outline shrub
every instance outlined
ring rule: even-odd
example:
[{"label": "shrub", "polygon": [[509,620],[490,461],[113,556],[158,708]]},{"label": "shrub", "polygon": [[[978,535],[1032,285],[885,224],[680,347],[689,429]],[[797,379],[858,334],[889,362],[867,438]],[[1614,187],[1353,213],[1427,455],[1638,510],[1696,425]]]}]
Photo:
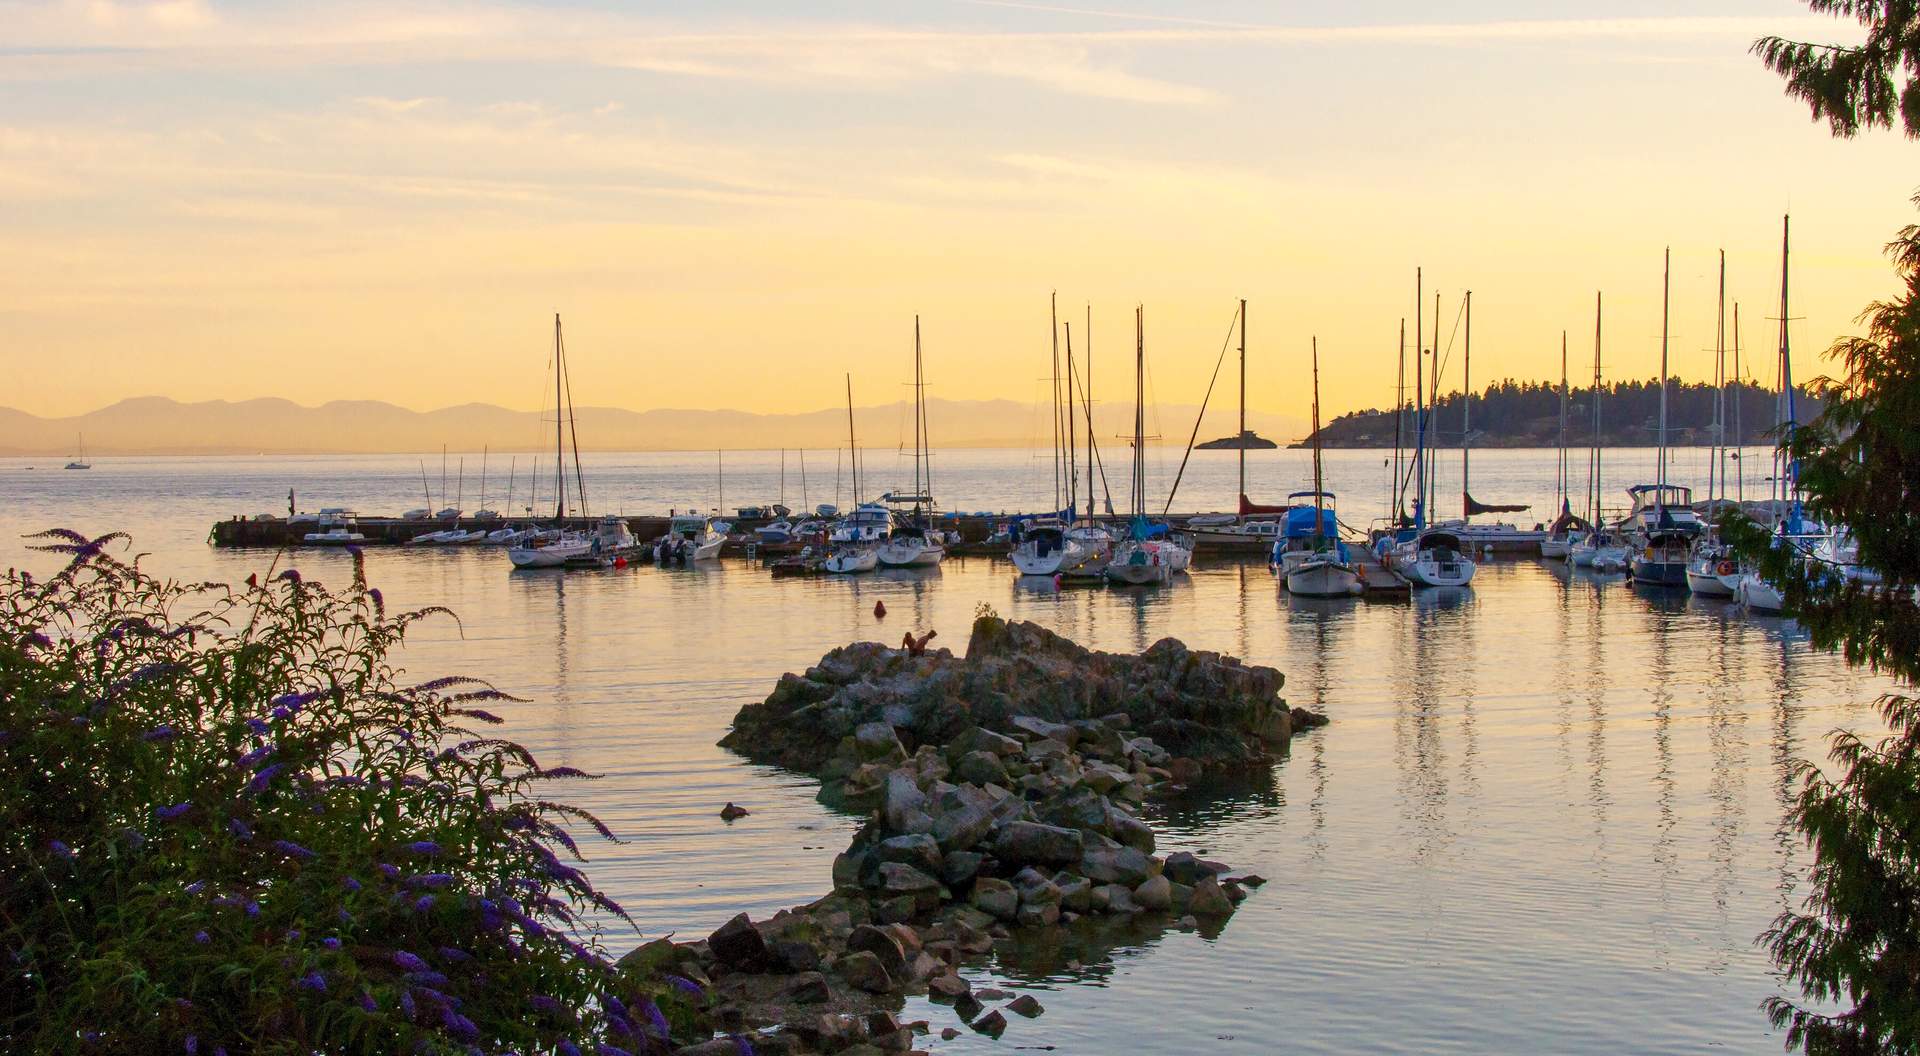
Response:
[{"label": "shrub", "polygon": [[413,624],[444,609],[389,614],[355,554],[352,586],[336,592],[289,569],[239,586],[164,582],[107,552],[125,539],[55,531],[39,549],[70,555],[66,568],[45,582],[12,570],[0,586],[0,1051],[127,1053],[551,1053],[639,1051],[667,1043],[660,1010],[631,991],[624,1003],[592,920],[626,916],[571,863],[580,859],[569,825],[613,835],[587,812],[539,797],[548,781],[585,775],[567,768],[542,769],[522,746],[474,731],[501,721],[480,708],[505,695],[470,677],[405,684],[390,655]]}]

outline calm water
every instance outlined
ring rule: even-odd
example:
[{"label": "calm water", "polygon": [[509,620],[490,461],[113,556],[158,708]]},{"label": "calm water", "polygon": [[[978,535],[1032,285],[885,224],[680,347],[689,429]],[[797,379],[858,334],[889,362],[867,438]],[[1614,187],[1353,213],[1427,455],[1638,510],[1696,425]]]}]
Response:
[{"label": "calm water", "polygon": [[[1794,759],[1824,755],[1823,736],[1836,725],[1870,726],[1877,683],[1810,649],[1789,621],[1748,618],[1723,606],[1562,575],[1534,560],[1487,565],[1472,588],[1395,605],[1290,600],[1260,565],[1203,564],[1174,587],[1148,593],[1025,586],[1004,563],[956,559],[929,573],[778,582],[736,560],[697,570],[511,575],[498,552],[368,552],[372,576],[395,604],[450,604],[463,618],[423,632],[403,658],[415,674],[480,673],[532,702],[505,709],[512,731],[543,758],[606,775],[569,790],[629,841],[593,849],[592,874],[655,934],[701,935],[739,909],[761,915],[818,896],[854,822],[815,803],[813,781],[744,763],[714,747],[736,709],[836,644],[932,628],[957,649],[980,602],[1105,649],[1138,649],[1167,634],[1284,670],[1289,699],[1332,716],[1263,781],[1153,810],[1164,849],[1202,849],[1273,879],[1217,934],[1134,935],[1077,968],[1044,951],[978,975],[1039,989],[1048,1013],[994,1043],[970,1034],[931,1049],[960,1053],[1046,1045],[1067,1053],[1109,1053],[1120,1036],[1138,1052],[1779,1052],[1757,1004],[1778,986],[1752,939],[1797,893],[1807,854],[1782,821]],[[17,537],[45,526],[133,530],[152,567],[185,578],[242,578],[274,555],[210,550],[203,542],[212,519],[283,507],[291,485],[303,504],[389,511],[422,504],[414,458],[103,460],[87,474],[0,460],[0,561],[47,569]],[[714,455],[589,456],[590,500],[636,512],[717,501]],[[945,502],[963,510],[1045,506],[1053,491],[1045,452],[948,452],[935,470]],[[1477,454],[1473,489],[1480,500],[1554,503],[1553,452]],[[1387,478],[1377,452],[1331,454],[1329,475],[1349,522],[1362,525],[1382,507]],[[1222,508],[1234,495],[1234,454],[1196,455],[1176,507]],[[777,453],[726,455],[728,503],[777,498]],[[1271,502],[1305,482],[1310,467],[1299,452],[1260,452],[1249,458],[1254,498]],[[1651,452],[1609,452],[1610,481],[1652,476]],[[345,555],[305,552],[294,560],[309,577],[345,579]],[[809,500],[832,501],[832,455],[808,455]],[[1670,471],[1681,482],[1704,480],[1705,457],[1682,450]],[[714,815],[729,799],[754,811],[729,827]],[[944,1026],[952,1013],[913,1002],[907,1011]],[[871,455],[868,479],[889,487],[892,468]],[[787,500],[799,505],[797,466],[789,454]],[[477,468],[470,459],[467,506],[477,507]],[[1442,478],[1457,496],[1457,457]]]}]

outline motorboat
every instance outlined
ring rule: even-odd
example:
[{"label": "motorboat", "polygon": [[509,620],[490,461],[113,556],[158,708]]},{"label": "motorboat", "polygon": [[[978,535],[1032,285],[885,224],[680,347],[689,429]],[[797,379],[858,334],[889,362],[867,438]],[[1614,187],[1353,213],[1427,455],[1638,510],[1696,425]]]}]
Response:
[{"label": "motorboat", "polygon": [[689,564],[696,561],[710,560],[718,557],[727,539],[726,534],[712,518],[695,515],[683,515],[672,518],[668,532],[654,545],[653,557],[656,562]]},{"label": "motorboat", "polygon": [[879,503],[861,503],[844,519],[834,526],[829,536],[829,542],[833,544],[877,544],[886,540],[891,535],[892,515],[888,507]]},{"label": "motorboat", "polygon": [[816,505],[813,512],[815,517],[822,520],[831,520],[837,517],[840,511],[837,505],[829,503],[824,503]]},{"label": "motorboat", "polygon": [[1272,519],[1242,520],[1236,517],[1228,517],[1224,523],[1201,523],[1214,518],[1191,518],[1185,523],[1196,549],[1200,548],[1254,552],[1270,552],[1283,534],[1282,522]]},{"label": "motorboat", "polygon": [[1595,529],[1573,543],[1570,549],[1568,559],[1573,566],[1590,568],[1597,572],[1606,573],[1625,571],[1630,565],[1632,550],[1624,536],[1617,529],[1602,527]]},{"label": "motorboat", "polygon": [[778,520],[752,530],[760,543],[773,544],[780,544],[790,542],[795,536],[794,524],[786,520]]},{"label": "motorboat", "polygon": [[319,523],[320,530],[303,535],[303,542],[313,545],[352,545],[366,542],[366,536],[358,530],[356,515],[349,511],[336,509]]},{"label": "motorboat", "polygon": [[1729,548],[1718,539],[1715,533],[1709,531],[1702,534],[1694,543],[1689,555],[1685,571],[1686,585],[1693,594],[1705,597],[1731,597],[1735,595],[1736,585],[1727,581],[1739,568]]},{"label": "motorboat", "polygon": [[1636,485],[1627,489],[1634,502],[1626,523],[1636,548],[1631,558],[1631,570],[1636,584],[1681,587],[1687,586],[1687,571],[1694,544],[1705,529],[1692,505],[1691,489],[1683,486],[1660,483]]}]

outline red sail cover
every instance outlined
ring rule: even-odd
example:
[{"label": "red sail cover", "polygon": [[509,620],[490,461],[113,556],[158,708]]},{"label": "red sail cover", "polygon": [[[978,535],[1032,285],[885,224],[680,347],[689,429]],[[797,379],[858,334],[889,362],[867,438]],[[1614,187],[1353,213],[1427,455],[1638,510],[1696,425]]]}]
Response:
[{"label": "red sail cover", "polygon": [[1270,506],[1253,504],[1245,494],[1240,494],[1239,499],[1239,516],[1282,514],[1287,513],[1288,507],[1284,506]]},{"label": "red sail cover", "polygon": [[1465,515],[1469,517],[1479,514],[1488,513],[1517,512],[1527,510],[1531,506],[1524,504],[1487,504],[1478,502],[1469,493],[1463,492]]}]

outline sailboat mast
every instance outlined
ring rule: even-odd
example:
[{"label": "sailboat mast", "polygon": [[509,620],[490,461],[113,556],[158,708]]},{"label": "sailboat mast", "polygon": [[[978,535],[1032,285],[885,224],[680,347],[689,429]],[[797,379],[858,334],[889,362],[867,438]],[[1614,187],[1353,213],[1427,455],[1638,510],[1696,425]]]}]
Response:
[{"label": "sailboat mast", "polygon": [[1143,412],[1144,390],[1144,335],[1143,306],[1136,306],[1136,385],[1133,481],[1133,513],[1136,518],[1144,516],[1144,421]]},{"label": "sailboat mast", "polygon": [[1557,487],[1563,511],[1569,504],[1568,483],[1568,465],[1566,443],[1569,401],[1567,364],[1568,360],[1567,332],[1562,330],[1562,373],[1560,391],[1559,449],[1557,463]]},{"label": "sailboat mast", "polygon": [[1063,462],[1068,479],[1068,508],[1077,511],[1078,470],[1075,456],[1077,449],[1077,428],[1073,405],[1075,388],[1073,351],[1071,337],[1071,321],[1065,323],[1066,365],[1066,381],[1065,402],[1061,405],[1067,428],[1067,445]]},{"label": "sailboat mast", "polygon": [[1465,346],[1463,363],[1462,422],[1461,452],[1462,459],[1463,517],[1471,517],[1469,460],[1471,388],[1470,376],[1471,334],[1471,290],[1465,292],[1464,306],[1465,316]]},{"label": "sailboat mast", "polygon": [[[1436,452],[1439,444],[1438,387],[1441,362],[1439,356],[1440,307],[1441,303],[1440,293],[1436,290],[1435,300],[1436,304],[1431,353],[1433,357],[1434,367],[1428,376],[1428,409],[1434,425],[1431,439]],[[1427,474],[1428,494],[1426,508],[1431,509],[1437,506],[1438,472]]]},{"label": "sailboat mast", "polygon": [[[571,395],[570,375],[563,369],[562,378],[566,395],[568,431],[573,451],[575,470],[575,486],[578,499],[578,513],[583,518],[590,517],[585,491],[577,433],[577,420],[575,414],[575,405]],[[564,344],[562,339],[561,344],[563,350]],[[561,361],[564,367],[564,358]]]},{"label": "sailboat mast", "polygon": [[846,374],[850,473],[852,489],[851,494],[851,506],[856,509],[860,503],[860,476],[856,442],[852,391],[851,393],[850,372]]},{"label": "sailboat mast", "polygon": [[1736,301],[1733,306],[1733,366],[1734,388],[1733,413],[1734,451],[1733,457],[1736,473],[1736,502],[1744,504],[1744,467],[1743,434],[1741,422],[1741,405],[1744,393],[1744,384],[1741,362],[1741,347],[1739,313],[1739,305]]},{"label": "sailboat mast", "polygon": [[[1717,499],[1725,497],[1725,425],[1726,365],[1725,361],[1726,285],[1725,251],[1721,250],[1719,256],[1718,297],[1716,324],[1716,354],[1715,373],[1716,391],[1714,413],[1714,452],[1709,467],[1709,482],[1708,495],[1709,509],[1714,509]],[[1718,492],[1714,489],[1718,476]]]},{"label": "sailboat mast", "polygon": [[1057,290],[1050,295],[1050,336],[1052,352],[1052,401],[1051,405],[1053,432],[1053,468],[1055,495],[1053,510],[1062,509],[1063,476],[1061,462],[1062,450],[1059,324],[1057,314]]},{"label": "sailboat mast", "polygon": [[1425,528],[1426,468],[1424,454],[1425,426],[1425,391],[1424,374],[1425,350],[1418,347],[1423,337],[1423,318],[1424,302],[1422,269],[1416,268],[1416,315],[1415,338],[1416,349],[1415,408],[1415,448],[1413,456],[1416,490],[1414,506],[1415,529]]},{"label": "sailboat mast", "polygon": [[564,471],[565,461],[564,420],[564,406],[562,388],[562,363],[561,318],[556,312],[554,333],[555,347],[554,357],[556,408],[556,521],[563,521],[566,515],[566,491]]},{"label": "sailboat mast", "polygon": [[1247,301],[1242,297],[1239,304],[1240,311],[1239,360],[1238,471],[1238,496],[1243,497],[1247,494],[1246,479],[1246,349]]},{"label": "sailboat mast", "polygon": [[1798,532],[1800,528],[1797,504],[1797,461],[1789,451],[1797,425],[1796,401],[1792,378],[1789,333],[1789,248],[1790,216],[1783,216],[1780,300],[1779,361],[1782,408],[1784,412],[1783,423],[1782,472],[1775,474],[1781,478],[1782,499],[1791,504],[1789,531]]},{"label": "sailboat mast", "polygon": [[1590,523],[1596,530],[1601,526],[1602,464],[1602,337],[1603,295],[1597,290],[1594,338],[1593,424],[1590,445]]},{"label": "sailboat mast", "polygon": [[1656,501],[1664,505],[1667,474],[1668,349],[1669,314],[1670,308],[1670,247],[1665,252],[1663,268],[1663,309],[1662,320],[1658,438],[1658,453],[1659,463],[1657,477],[1658,492]]},{"label": "sailboat mast", "polygon": [[1405,417],[1404,396],[1405,392],[1404,375],[1406,344],[1406,327],[1404,317],[1400,320],[1399,341],[1399,361],[1396,382],[1395,421],[1395,437],[1393,463],[1393,474],[1390,484],[1388,498],[1394,527],[1398,528],[1402,510],[1401,494],[1402,482],[1402,434]]},{"label": "sailboat mast", "polygon": [[1312,337],[1313,431],[1313,453],[1315,508],[1315,538],[1324,537],[1323,512],[1324,507],[1322,463],[1322,444],[1320,432],[1320,411],[1318,389],[1317,334]]},{"label": "sailboat mast", "polygon": [[[1094,476],[1095,440],[1091,393],[1091,309],[1089,304],[1086,309],[1085,349],[1086,369],[1083,377],[1085,413],[1089,440],[1086,469],[1089,486],[1089,513],[1093,508],[1092,493]],[[1109,513],[1111,513],[1110,494],[1108,500]],[[1104,472],[1102,467],[1102,478],[1104,487]]]},{"label": "sailboat mast", "polygon": [[918,319],[916,318],[916,390],[918,398],[918,427],[917,432],[921,446],[921,457],[924,462],[923,482],[920,492],[921,497],[928,499],[927,505],[929,514],[931,510],[931,465],[930,432],[927,427],[926,404],[924,393],[924,381],[923,362],[919,337]]},{"label": "sailboat mast", "polygon": [[480,509],[485,511],[486,507],[485,491],[487,475],[487,458],[489,449],[487,445],[483,445],[483,463],[480,490]]}]

